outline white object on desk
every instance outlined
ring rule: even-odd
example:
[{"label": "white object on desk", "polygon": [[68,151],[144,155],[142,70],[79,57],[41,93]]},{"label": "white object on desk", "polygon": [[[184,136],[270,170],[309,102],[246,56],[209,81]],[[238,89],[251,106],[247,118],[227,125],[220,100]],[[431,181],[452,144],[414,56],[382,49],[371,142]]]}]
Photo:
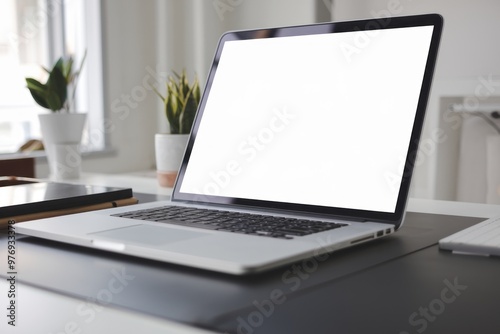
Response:
[{"label": "white object on desk", "polygon": [[454,234],[439,241],[440,248],[453,251],[453,252],[466,253],[481,255],[495,255],[500,256],[500,216],[496,216]]}]

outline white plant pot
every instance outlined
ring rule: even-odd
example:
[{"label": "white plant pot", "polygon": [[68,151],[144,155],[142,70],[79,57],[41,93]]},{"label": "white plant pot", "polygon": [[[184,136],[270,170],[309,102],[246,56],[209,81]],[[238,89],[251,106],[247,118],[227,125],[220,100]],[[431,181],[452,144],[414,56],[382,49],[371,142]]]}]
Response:
[{"label": "white plant pot", "polygon": [[173,187],[177,176],[180,165],[182,160],[189,136],[186,134],[155,134],[155,151],[157,172],[157,176],[159,184],[164,187]]},{"label": "white plant pot", "polygon": [[81,171],[81,162],[80,145],[87,114],[75,113],[52,113],[50,114],[40,114],[39,119],[42,137],[49,165],[50,173],[50,179],[56,181],[61,181],[79,178]]}]

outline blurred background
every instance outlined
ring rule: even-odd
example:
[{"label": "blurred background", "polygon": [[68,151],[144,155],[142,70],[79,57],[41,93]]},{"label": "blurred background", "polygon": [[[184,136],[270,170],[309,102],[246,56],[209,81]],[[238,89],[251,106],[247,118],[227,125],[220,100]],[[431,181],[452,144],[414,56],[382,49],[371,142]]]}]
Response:
[{"label": "blurred background", "polygon": [[[220,35],[229,30],[304,24],[327,21],[375,18],[426,13],[439,13],[444,17],[445,26],[424,130],[424,134],[411,193],[412,197],[487,203],[500,203],[500,122],[494,111],[500,111],[500,42],[496,33],[500,30],[500,2],[493,0],[439,0],[356,0],[128,0],[2,0],[0,7],[0,158],[11,156],[27,140],[40,137],[37,115],[46,111],[35,105],[25,86],[24,77],[43,77],[44,72],[40,65],[48,67],[63,54],[73,54],[77,61],[88,51],[83,75],[78,87],[77,106],[79,111],[88,113],[89,121],[84,140],[83,172],[122,173],[154,169],[154,133],[168,131],[160,100],[151,90],[151,85],[161,86],[170,70],[187,69],[190,78],[196,73],[203,85]],[[45,177],[49,171],[42,155],[36,153],[36,177]]]}]

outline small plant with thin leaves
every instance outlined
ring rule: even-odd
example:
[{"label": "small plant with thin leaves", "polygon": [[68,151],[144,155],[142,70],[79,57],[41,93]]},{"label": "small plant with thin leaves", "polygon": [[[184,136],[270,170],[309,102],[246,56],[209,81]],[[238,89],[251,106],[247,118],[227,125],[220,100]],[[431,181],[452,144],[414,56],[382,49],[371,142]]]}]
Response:
[{"label": "small plant with thin leaves", "polygon": [[[86,51],[78,69],[79,70],[73,71],[74,59],[71,57],[64,58],[64,57],[59,58],[51,70],[43,68],[48,74],[48,78],[45,84],[33,78],[26,78],[27,88],[29,89],[32,96],[37,104],[44,108],[49,109],[54,112],[60,112],[62,111],[71,112],[71,104],[74,99],[76,91],[76,85],[86,57]],[[68,88],[72,85],[73,92],[70,97],[68,93]]]},{"label": "small plant with thin leaves", "polygon": [[165,114],[169,123],[171,134],[189,134],[191,129],[200,100],[200,91],[199,82],[196,76],[195,77],[192,86],[189,82],[185,69],[180,74],[173,72],[174,76],[170,76],[166,84],[166,96],[163,96],[157,89],[153,87],[154,92],[163,100]]}]

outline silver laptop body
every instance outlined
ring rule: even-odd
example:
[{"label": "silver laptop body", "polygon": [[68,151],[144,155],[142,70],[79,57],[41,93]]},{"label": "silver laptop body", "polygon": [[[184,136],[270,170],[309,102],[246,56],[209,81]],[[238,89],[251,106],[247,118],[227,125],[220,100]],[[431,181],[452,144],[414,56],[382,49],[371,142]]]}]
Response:
[{"label": "silver laptop body", "polygon": [[[26,222],[17,225],[17,231],[28,235],[150,259],[233,274],[243,274],[263,271],[300,260],[323,262],[331,252],[389,235],[399,229],[403,221],[413,167],[416,156],[442,28],[442,18],[435,14],[228,32],[222,36],[219,42],[172,196],[172,200]],[[337,228],[305,235],[264,233],[254,228],[251,233],[212,228],[208,229],[179,224],[169,224],[168,219],[159,222],[119,216],[127,212],[173,205],[253,214],[252,222],[265,222],[268,216],[290,218],[305,224],[311,221],[343,225]]]}]

